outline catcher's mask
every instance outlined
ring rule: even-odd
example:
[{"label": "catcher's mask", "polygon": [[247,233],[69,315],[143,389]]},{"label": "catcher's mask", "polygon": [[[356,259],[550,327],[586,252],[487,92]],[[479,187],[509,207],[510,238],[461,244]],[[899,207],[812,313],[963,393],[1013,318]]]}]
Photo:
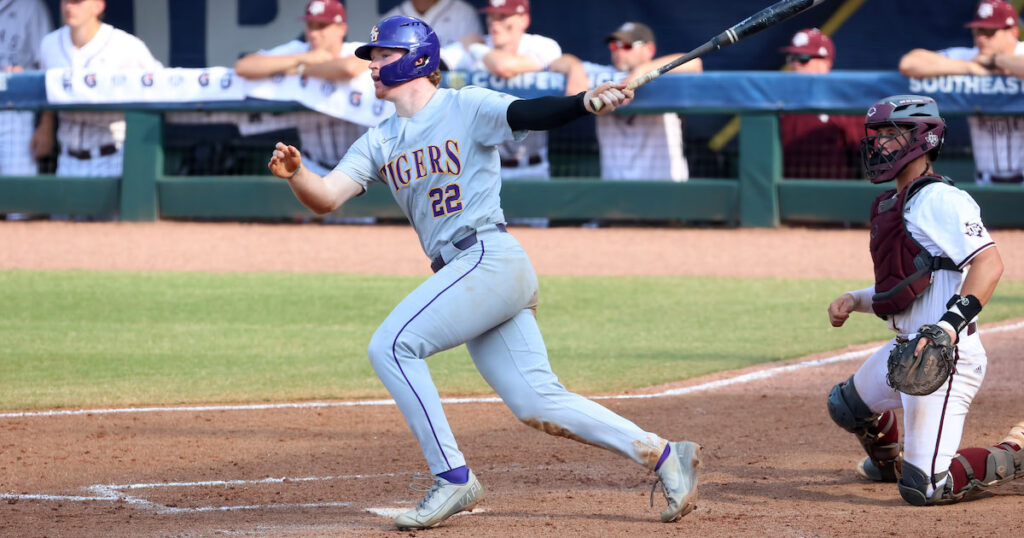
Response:
[{"label": "catcher's mask", "polygon": [[[930,97],[913,95],[897,95],[882,99],[869,108],[865,120],[865,135],[860,144],[862,164],[867,178],[873,183],[882,183],[896,178],[908,164],[922,155],[928,154],[931,161],[937,160],[945,135],[945,122],[939,115],[937,104]],[[899,130],[898,134],[883,134],[879,131],[885,127],[894,127]]]}]

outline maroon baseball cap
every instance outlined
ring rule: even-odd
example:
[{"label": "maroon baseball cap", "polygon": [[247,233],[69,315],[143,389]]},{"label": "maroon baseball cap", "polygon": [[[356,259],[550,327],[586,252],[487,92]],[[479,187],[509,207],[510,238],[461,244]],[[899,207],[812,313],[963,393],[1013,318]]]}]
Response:
[{"label": "maroon baseball cap", "polygon": [[975,12],[975,19],[965,25],[965,27],[975,28],[1002,29],[1018,25],[1018,15],[1012,4],[1003,0],[983,0],[978,6]]},{"label": "maroon baseball cap", "polygon": [[305,7],[304,20],[334,24],[345,22],[345,9],[339,0],[310,0]]},{"label": "maroon baseball cap", "polygon": [[830,37],[824,34],[818,28],[802,29],[794,34],[789,45],[781,48],[780,51],[785,53],[806,54],[816,57],[825,58],[834,58],[835,52],[835,47],[833,42]]},{"label": "maroon baseball cap", "polygon": [[529,0],[489,0],[488,5],[480,10],[481,13],[516,14],[528,14],[530,10]]}]

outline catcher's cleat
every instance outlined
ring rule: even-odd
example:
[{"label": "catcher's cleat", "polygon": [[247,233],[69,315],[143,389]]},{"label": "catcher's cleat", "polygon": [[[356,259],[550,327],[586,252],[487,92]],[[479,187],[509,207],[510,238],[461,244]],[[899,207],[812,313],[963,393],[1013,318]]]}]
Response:
[{"label": "catcher's cleat", "polygon": [[1014,478],[1020,478],[1024,477],[1024,420],[1013,426],[1001,443],[1007,443],[1014,444],[1020,449],[1013,453],[1013,458],[1015,467]]},{"label": "catcher's cleat", "polygon": [[899,477],[900,471],[899,471],[901,460],[899,459],[891,461],[884,465],[884,469],[880,469],[869,456],[857,464],[857,472],[860,476],[870,481],[896,483]]},{"label": "catcher's cleat", "polygon": [[[395,518],[394,523],[399,529],[423,529],[435,526],[457,513],[470,510],[484,498],[484,489],[471,469],[466,484],[454,484],[440,477],[434,476],[414,475],[413,479],[420,480],[410,485],[411,489],[418,491],[426,491],[425,497],[415,508]],[[432,485],[427,490],[423,490],[423,482],[432,481]]]},{"label": "catcher's cleat", "polygon": [[670,453],[657,472],[658,479],[651,488],[651,506],[653,506],[653,497],[655,489],[661,484],[664,495],[669,507],[661,514],[661,521],[666,523],[675,521],[688,514],[696,508],[698,472],[701,465],[700,455],[703,448],[695,442],[685,442],[670,443]]},{"label": "catcher's cleat", "polygon": [[1024,449],[1024,420],[1015,425],[1001,442],[1002,443],[1011,443],[1015,444],[1022,449]]}]

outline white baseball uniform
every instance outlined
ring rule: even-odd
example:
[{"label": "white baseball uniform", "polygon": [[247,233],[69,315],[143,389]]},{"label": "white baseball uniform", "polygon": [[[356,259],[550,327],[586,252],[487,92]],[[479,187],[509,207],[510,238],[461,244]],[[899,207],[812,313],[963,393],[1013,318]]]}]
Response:
[{"label": "white baseball uniform", "polygon": [[[125,136],[124,112],[61,111],[58,116],[57,140],[61,148],[58,158],[57,176],[112,177],[121,176],[123,167],[123,147]],[[72,70],[73,76],[84,76],[90,72],[135,69],[159,69],[163,66],[154,58],[145,44],[137,37],[104,23],[94,37],[79,49],[73,44],[69,27],[64,26],[46,35],[41,42],[42,67],[46,69],[63,68]]]},{"label": "white baseball uniform", "polygon": [[[6,69],[17,66],[27,71],[40,69],[40,40],[53,29],[47,9],[40,0],[0,0],[0,68]],[[34,111],[2,111],[0,115],[0,175],[37,175],[38,165],[30,149],[30,143],[34,130]]]},{"label": "white baseball uniform", "polygon": [[[689,177],[688,163],[684,154],[683,121],[680,115],[675,113],[658,114],[609,114],[597,117],[596,123],[601,162],[601,175],[602,179],[631,180],[664,179],[679,182],[686,181]],[[587,73],[593,77],[592,86],[596,86],[605,82],[623,80],[629,73],[620,72],[612,66],[584,62]]]},{"label": "white baseball uniform", "polygon": [[457,42],[461,37],[473,33],[483,35],[483,30],[477,10],[463,0],[440,0],[424,13],[419,13],[413,6],[411,0],[406,0],[383,15],[381,19],[398,15],[416,18],[424,21],[436,32],[442,47]]},{"label": "white baseball uniform", "polygon": [[[1001,183],[1021,183],[1024,179],[1024,116],[973,115],[968,117],[972,141],[972,146],[977,173],[976,180],[980,184]],[[969,61],[976,57],[980,51],[975,47],[953,47],[938,52],[949,58]],[[1024,56],[1024,42],[1018,42],[1014,56]]]},{"label": "white baseball uniform", "polygon": [[[499,153],[501,161],[501,174],[503,179],[550,179],[550,167],[548,159],[548,136],[546,132],[536,132],[522,142],[509,141],[499,145]],[[493,47],[490,36],[485,36],[485,44],[476,44],[467,49],[457,42],[441,49],[442,60],[453,70],[470,70],[487,71],[482,59]],[[550,38],[534,34],[523,34],[516,54],[534,59],[545,69],[563,54],[557,42]]]},{"label": "white baseball uniform", "polygon": [[[312,171],[322,176],[330,172],[341,159],[351,144],[368,130],[365,127],[318,112],[310,110],[287,115],[295,120],[300,140],[304,165]],[[304,53],[310,50],[310,44],[299,40],[294,40],[268,50],[260,50],[259,54],[271,56],[280,56]],[[353,57],[356,48],[364,44],[357,42],[344,42],[338,58]],[[370,77],[368,69],[361,77]]]},{"label": "white baseball uniform", "polygon": [[[967,273],[939,270],[933,273],[933,282],[905,311],[889,316],[888,327],[899,334],[875,352],[854,375],[854,384],[861,398],[873,412],[879,413],[898,408],[904,409],[904,460],[932,476],[946,471],[959,448],[966,416],[971,402],[979,390],[986,371],[987,357],[978,332],[966,329],[960,333],[955,371],[950,382],[928,396],[912,396],[895,391],[886,382],[888,356],[898,339],[912,339],[921,326],[936,323],[946,311],[949,298],[958,293]],[[905,210],[906,229],[931,255],[949,257],[963,269],[981,252],[995,245],[981,219],[979,207],[967,192],[943,183],[934,183],[923,188],[910,199]],[[941,489],[944,480],[935,485]]]}]

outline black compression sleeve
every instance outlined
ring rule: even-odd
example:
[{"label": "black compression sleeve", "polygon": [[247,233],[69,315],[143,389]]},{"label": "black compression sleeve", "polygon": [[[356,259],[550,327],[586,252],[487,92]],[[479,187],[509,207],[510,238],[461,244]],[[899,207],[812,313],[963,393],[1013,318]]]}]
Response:
[{"label": "black compression sleeve", "polygon": [[511,103],[507,110],[507,121],[513,131],[528,130],[540,131],[559,127],[589,114],[585,107],[583,99],[585,91],[573,96],[548,96],[532,99],[518,100]]}]

